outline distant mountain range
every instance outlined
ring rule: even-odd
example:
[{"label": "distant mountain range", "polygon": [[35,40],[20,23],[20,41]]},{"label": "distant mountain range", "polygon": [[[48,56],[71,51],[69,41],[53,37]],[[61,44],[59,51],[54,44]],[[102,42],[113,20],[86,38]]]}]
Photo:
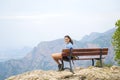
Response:
[{"label": "distant mountain range", "polygon": [[96,39],[97,38],[103,34],[101,33],[93,32],[89,35],[86,35],[79,41],[84,42],[89,42]]},{"label": "distant mountain range", "polygon": [[[53,41],[43,42],[39,43],[36,47],[34,47],[32,51],[27,54],[24,58],[16,60],[14,59],[3,62],[0,62],[0,80],[3,80],[8,77],[12,75],[14,75],[22,73],[28,71],[39,69],[45,70],[56,69],[56,64],[51,57],[51,54],[54,53],[61,52],[61,51],[64,47],[64,39],[58,39]],[[113,49],[111,45],[111,39],[113,34],[115,30],[116,29],[112,29],[103,33],[92,33],[89,35],[84,37],[79,41],[74,40],[74,48],[88,48],[99,47],[104,48],[102,47],[107,47],[109,48],[109,52],[108,55],[105,60],[106,63],[114,63],[114,53]],[[77,61],[76,64],[78,66],[86,66],[91,65],[90,62],[91,61]]]},{"label": "distant mountain range", "polygon": [[14,49],[4,50],[0,50],[0,62],[2,62],[12,59],[18,59],[22,58],[27,55],[27,53],[31,51],[33,49],[29,47],[24,47],[20,49]]}]

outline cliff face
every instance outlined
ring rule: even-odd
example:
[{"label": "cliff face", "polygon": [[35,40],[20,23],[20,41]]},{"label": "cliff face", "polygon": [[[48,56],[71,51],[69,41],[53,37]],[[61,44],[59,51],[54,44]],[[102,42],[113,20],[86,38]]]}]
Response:
[{"label": "cliff face", "polygon": [[120,67],[116,66],[113,66],[109,68],[107,67],[101,68],[95,67],[81,68],[77,68],[73,71],[75,71],[75,74],[73,74],[67,70],[59,72],[60,71],[47,71],[37,70],[29,72],[24,73],[16,76],[13,76],[5,80],[120,80]]}]

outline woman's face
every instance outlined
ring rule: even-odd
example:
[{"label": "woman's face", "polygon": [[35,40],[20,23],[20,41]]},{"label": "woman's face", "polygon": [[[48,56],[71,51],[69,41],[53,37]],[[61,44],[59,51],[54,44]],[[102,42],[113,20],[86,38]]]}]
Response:
[{"label": "woman's face", "polygon": [[67,37],[64,38],[65,42],[65,43],[69,43],[70,41],[71,40]]}]

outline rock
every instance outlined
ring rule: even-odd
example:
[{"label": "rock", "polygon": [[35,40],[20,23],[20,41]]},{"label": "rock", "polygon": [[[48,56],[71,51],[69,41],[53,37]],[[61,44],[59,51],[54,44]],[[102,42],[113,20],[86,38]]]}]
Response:
[{"label": "rock", "polygon": [[73,71],[75,71],[75,74],[73,74],[70,72],[68,71],[70,70],[60,71],[55,71],[51,70],[49,71],[37,70],[29,72],[28,72],[18,75],[10,77],[7,79],[5,80],[120,80],[120,67],[116,66],[111,66],[113,67],[108,68],[110,67],[105,67],[101,68],[95,67],[81,68],[77,68]]}]

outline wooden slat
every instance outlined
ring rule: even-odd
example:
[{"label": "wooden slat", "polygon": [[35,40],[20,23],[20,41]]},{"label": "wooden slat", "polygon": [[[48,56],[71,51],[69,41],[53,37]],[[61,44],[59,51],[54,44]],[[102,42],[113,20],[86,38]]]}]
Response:
[{"label": "wooden slat", "polygon": [[[72,52],[72,54],[84,54],[82,55],[86,54],[85,55],[89,54],[93,54],[93,53],[98,55],[102,52],[98,51],[83,51],[85,52],[79,51],[81,52]],[[107,55],[108,51],[102,51],[103,56],[104,55]],[[61,52],[64,54],[69,54],[71,52]]]},{"label": "wooden slat", "polygon": [[[75,49],[71,50],[74,52],[78,52],[91,51],[100,51],[102,49],[100,48],[90,48],[88,49]],[[68,49],[63,49],[62,53],[63,52],[70,52],[70,50]],[[108,48],[103,48],[102,51],[108,51]]]},{"label": "wooden slat", "polygon": [[[72,54],[76,56],[88,56],[92,55],[92,56],[96,55],[100,55],[101,50],[100,52],[101,48],[90,48],[88,49],[74,49],[72,50]],[[63,49],[62,54],[64,56],[68,56],[70,52],[70,50],[68,49]],[[107,55],[108,51],[108,48],[102,48],[102,55]]]},{"label": "wooden slat", "polygon": [[[96,58],[85,58],[73,59],[74,60],[89,60],[96,59],[100,59],[98,58],[94,57]],[[105,57],[102,57],[103,60]]]}]

